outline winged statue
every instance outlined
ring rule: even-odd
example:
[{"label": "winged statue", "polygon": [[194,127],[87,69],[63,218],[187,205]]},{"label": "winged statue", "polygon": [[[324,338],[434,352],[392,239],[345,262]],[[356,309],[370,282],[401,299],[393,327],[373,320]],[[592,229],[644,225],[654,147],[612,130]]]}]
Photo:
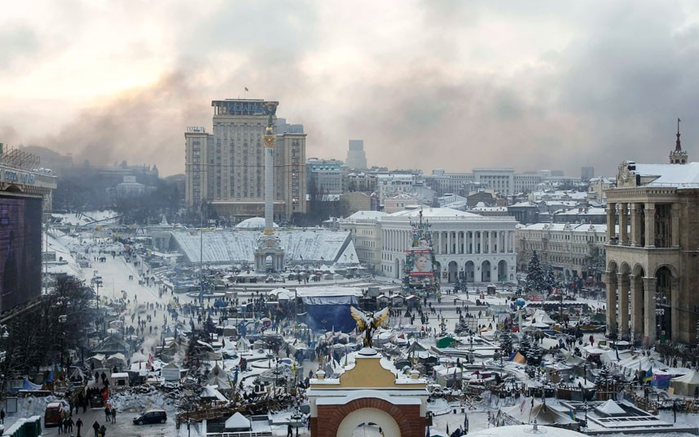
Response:
[{"label": "winged statue", "polygon": [[388,316],[388,308],[384,308],[383,310],[376,312],[370,312],[366,313],[354,307],[350,307],[350,311],[352,316],[357,322],[358,331],[364,333],[364,346],[370,348],[372,347],[372,337],[375,330],[379,328],[381,324],[385,321]]}]

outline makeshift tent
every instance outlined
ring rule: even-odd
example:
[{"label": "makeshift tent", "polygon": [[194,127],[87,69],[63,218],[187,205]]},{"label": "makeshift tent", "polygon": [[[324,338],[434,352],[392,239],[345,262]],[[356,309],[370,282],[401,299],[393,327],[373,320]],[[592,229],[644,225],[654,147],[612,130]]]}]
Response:
[{"label": "makeshift tent", "polygon": [[216,364],[212,370],[211,370],[209,378],[207,382],[208,386],[215,386],[221,391],[227,390],[231,390],[232,388],[229,378],[225,371],[223,370]]},{"label": "makeshift tent", "polygon": [[670,383],[670,387],[674,388],[674,393],[680,395],[693,396],[696,388],[699,387],[699,372],[694,370],[689,373],[680,377],[675,378],[671,379]]},{"label": "makeshift tent", "polygon": [[109,337],[92,350],[91,353],[96,354],[104,354],[109,355],[117,353],[127,353],[127,349],[125,343],[117,339]]},{"label": "makeshift tent", "polygon": [[129,374],[126,372],[120,372],[116,373],[112,373],[109,377],[110,383],[112,387],[129,387]]},{"label": "makeshift tent", "polygon": [[524,398],[521,402],[511,407],[502,410],[505,420],[508,425],[523,424],[533,423],[536,419],[536,423],[540,425],[547,425],[570,429],[577,430],[579,426],[578,422],[572,419],[566,414],[559,412],[548,406],[545,403],[532,398]]},{"label": "makeshift tent", "polygon": [[126,367],[127,363],[127,359],[124,354],[120,353],[116,353],[112,355],[110,355],[107,359],[107,365],[111,368],[115,367],[120,368]]},{"label": "makeshift tent", "polygon": [[534,320],[535,319],[537,323],[541,323],[549,325],[554,324],[555,324],[555,322],[544,310],[538,309],[537,309],[532,316],[532,320]]},{"label": "makeshift tent", "polygon": [[35,384],[31,382],[26,378],[24,378],[22,384],[22,389],[25,390],[32,390],[30,391],[38,390],[42,388],[42,385],[38,384]]},{"label": "makeshift tent", "polygon": [[517,352],[511,359],[511,361],[513,361],[517,363],[524,364],[526,363],[526,359],[521,353]]},{"label": "makeshift tent", "polygon": [[450,347],[456,340],[454,338],[450,337],[443,337],[443,338],[437,341],[436,346],[441,349],[442,348]]},{"label": "makeshift tent", "polygon": [[350,311],[350,306],[358,306],[358,299],[353,295],[338,295],[336,296],[306,296],[302,297],[307,313],[306,323],[312,330],[341,331],[346,333],[350,332],[356,328],[356,322],[352,317]]},{"label": "makeshift tent", "polygon": [[225,427],[226,431],[233,432],[252,431],[250,419],[248,419],[239,412],[237,412],[234,414],[225,421]]},{"label": "makeshift tent", "polygon": [[161,370],[161,374],[164,380],[168,382],[172,382],[179,381],[181,376],[179,366],[173,361],[164,366]]},{"label": "makeshift tent", "polygon": [[220,392],[216,387],[209,386],[205,386],[200,395],[201,400],[214,400],[226,402],[228,399],[222,394]]},{"label": "makeshift tent", "polygon": [[671,379],[676,375],[668,372],[657,370],[659,371],[654,371],[652,376],[651,385],[658,388],[665,389],[669,388]]}]

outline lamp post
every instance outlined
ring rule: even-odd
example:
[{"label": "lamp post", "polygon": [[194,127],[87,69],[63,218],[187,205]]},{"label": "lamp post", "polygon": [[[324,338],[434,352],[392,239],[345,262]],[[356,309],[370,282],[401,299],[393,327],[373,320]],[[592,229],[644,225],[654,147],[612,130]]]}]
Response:
[{"label": "lamp post", "polygon": [[63,368],[64,361],[65,339],[65,324],[67,320],[67,315],[59,315],[58,320],[58,321],[61,326],[61,334],[62,332],[61,341],[61,348],[60,363],[60,367]]}]

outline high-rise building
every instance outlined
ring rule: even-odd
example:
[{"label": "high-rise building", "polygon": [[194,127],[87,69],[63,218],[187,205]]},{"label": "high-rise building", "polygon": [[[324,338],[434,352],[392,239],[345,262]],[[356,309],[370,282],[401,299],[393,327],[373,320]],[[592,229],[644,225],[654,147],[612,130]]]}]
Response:
[{"label": "high-rise building", "polygon": [[[214,108],[213,125],[213,134],[207,133],[204,127],[188,127],[185,133],[186,200],[188,205],[195,206],[204,201],[209,202],[224,217],[236,221],[264,215],[264,146],[262,137],[267,123],[267,116],[264,109],[265,100],[259,99],[227,99],[211,101]],[[293,213],[306,213],[306,201],[305,153],[306,137],[302,125],[287,124],[285,120],[274,117],[276,138],[274,149],[274,216],[276,220],[287,221]]]},{"label": "high-rise building", "polygon": [[350,169],[367,169],[367,162],[366,155],[364,149],[364,145],[363,140],[349,140],[349,148],[346,161],[347,165]]},{"label": "high-rise building", "polygon": [[590,166],[585,166],[581,167],[581,180],[584,181],[589,181],[594,178],[594,167]]}]

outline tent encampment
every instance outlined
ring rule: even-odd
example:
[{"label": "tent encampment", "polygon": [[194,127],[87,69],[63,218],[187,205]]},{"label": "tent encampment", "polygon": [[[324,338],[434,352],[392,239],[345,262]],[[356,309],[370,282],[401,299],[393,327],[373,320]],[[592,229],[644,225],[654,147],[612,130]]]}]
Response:
[{"label": "tent encampment", "polygon": [[670,383],[670,387],[674,388],[674,393],[681,395],[693,396],[696,389],[699,385],[699,372],[693,370],[691,372],[679,377],[671,379]]}]

